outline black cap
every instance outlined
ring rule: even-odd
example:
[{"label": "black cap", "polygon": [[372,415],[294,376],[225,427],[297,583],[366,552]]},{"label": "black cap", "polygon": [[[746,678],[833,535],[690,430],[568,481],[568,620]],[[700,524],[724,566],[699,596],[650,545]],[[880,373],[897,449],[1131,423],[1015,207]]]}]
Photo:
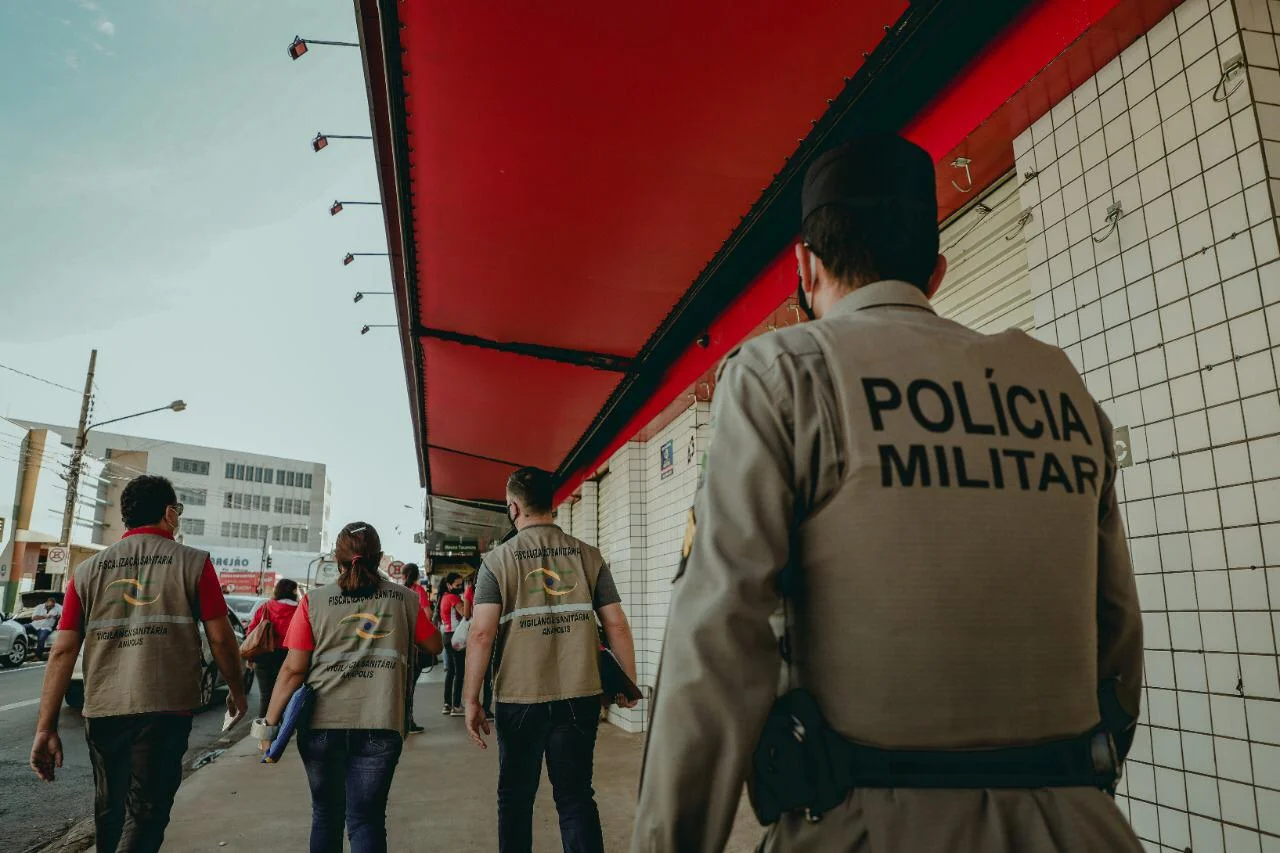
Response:
[{"label": "black cap", "polygon": [[917,208],[922,217],[927,217],[931,227],[936,225],[938,210],[934,164],[929,154],[919,146],[895,134],[876,134],[854,138],[822,154],[807,170],[802,191],[802,222],[818,209],[832,205],[855,207],[868,203],[894,202],[905,208]]}]

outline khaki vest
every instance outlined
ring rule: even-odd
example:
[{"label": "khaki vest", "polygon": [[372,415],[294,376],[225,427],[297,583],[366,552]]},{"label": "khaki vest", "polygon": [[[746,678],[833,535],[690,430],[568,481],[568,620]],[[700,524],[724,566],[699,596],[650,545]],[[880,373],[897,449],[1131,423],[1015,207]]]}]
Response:
[{"label": "khaki vest", "polygon": [[604,561],[599,551],[552,525],[529,526],[485,557],[485,564],[498,580],[503,602],[498,637],[500,655],[494,681],[494,694],[499,702],[529,704],[590,696],[602,692],[598,660],[599,639],[593,611],[593,592]]},{"label": "khaki vest", "polygon": [[83,656],[85,699],[83,715],[88,718],[196,709],[199,704],[203,663],[198,618],[197,590],[209,554],[158,535],[139,534],[127,537],[79,565],[74,573],[74,584],[85,611]]},{"label": "khaki vest", "polygon": [[419,607],[418,595],[404,586],[383,580],[373,594],[363,597],[348,597],[335,582],[308,593],[306,601],[315,642],[308,682],[317,694],[310,727],[320,729],[359,729],[405,731],[407,688],[411,670],[409,664]]},{"label": "khaki vest", "polygon": [[866,311],[808,325],[825,354],[844,427],[847,465],[841,488],[801,524],[798,550],[806,594],[795,618],[799,666],[833,726],[851,739],[890,748],[958,748],[1027,743],[1079,734],[1097,723],[1097,607],[1099,508],[1106,467],[1104,440],[1095,404],[1065,354],[1014,331],[985,337],[924,311],[901,310],[888,335]]}]

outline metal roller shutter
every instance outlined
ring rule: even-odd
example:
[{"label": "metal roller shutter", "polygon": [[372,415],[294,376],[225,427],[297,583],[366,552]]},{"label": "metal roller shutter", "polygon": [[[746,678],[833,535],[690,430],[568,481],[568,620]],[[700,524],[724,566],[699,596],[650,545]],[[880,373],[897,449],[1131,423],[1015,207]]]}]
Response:
[{"label": "metal roller shutter", "polygon": [[1011,172],[982,198],[946,223],[940,235],[940,246],[949,263],[948,272],[933,302],[939,314],[979,331],[994,333],[1011,328],[1034,329],[1033,304],[1029,288],[1027,258],[1023,234],[1025,227],[1015,172]]}]

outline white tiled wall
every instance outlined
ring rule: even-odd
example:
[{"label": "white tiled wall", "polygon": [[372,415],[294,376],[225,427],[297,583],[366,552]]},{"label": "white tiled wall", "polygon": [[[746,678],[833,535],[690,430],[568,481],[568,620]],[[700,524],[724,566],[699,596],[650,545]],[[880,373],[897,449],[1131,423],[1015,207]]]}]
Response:
[{"label": "white tiled wall", "polygon": [[[647,617],[643,605],[645,537],[645,511],[644,445],[640,442],[629,442],[611,457],[607,474],[599,481],[598,492],[599,546],[610,567],[622,600],[622,606],[636,632]],[[645,710],[643,702],[639,708],[626,710],[611,707],[610,720],[625,730],[634,732],[642,730]]]},{"label": "white tiled wall", "polygon": [[[1272,195],[1280,172],[1280,143],[1262,142],[1264,135],[1280,140],[1280,73],[1272,18],[1280,24],[1280,3],[1257,0],[1188,0],[1014,141],[1018,173],[1037,172],[1022,188],[1022,207],[1038,212],[1027,245],[1038,336],[1064,348],[1117,426],[1129,426],[1134,464],[1122,471],[1119,484],[1143,609],[1147,651],[1143,717],[1119,800],[1148,849],[1176,851],[1280,851],[1280,680],[1276,654],[1280,623],[1280,403],[1276,377],[1280,356],[1280,259]],[[1224,63],[1246,49],[1250,79],[1220,101],[1214,98]],[[1107,208],[1118,201],[1125,214],[1114,232],[1105,227]]]}]

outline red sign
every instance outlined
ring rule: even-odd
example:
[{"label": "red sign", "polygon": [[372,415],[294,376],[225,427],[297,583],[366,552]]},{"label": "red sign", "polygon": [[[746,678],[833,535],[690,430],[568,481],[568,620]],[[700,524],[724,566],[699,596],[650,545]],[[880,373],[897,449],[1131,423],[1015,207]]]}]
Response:
[{"label": "red sign", "polygon": [[219,579],[225,593],[267,595],[272,589],[277,579],[277,575],[273,570],[264,573],[254,572],[234,572],[224,571],[219,574]]},{"label": "red sign", "polygon": [[388,573],[393,580],[399,581],[403,580],[405,563],[401,561],[394,561],[389,564]]}]

